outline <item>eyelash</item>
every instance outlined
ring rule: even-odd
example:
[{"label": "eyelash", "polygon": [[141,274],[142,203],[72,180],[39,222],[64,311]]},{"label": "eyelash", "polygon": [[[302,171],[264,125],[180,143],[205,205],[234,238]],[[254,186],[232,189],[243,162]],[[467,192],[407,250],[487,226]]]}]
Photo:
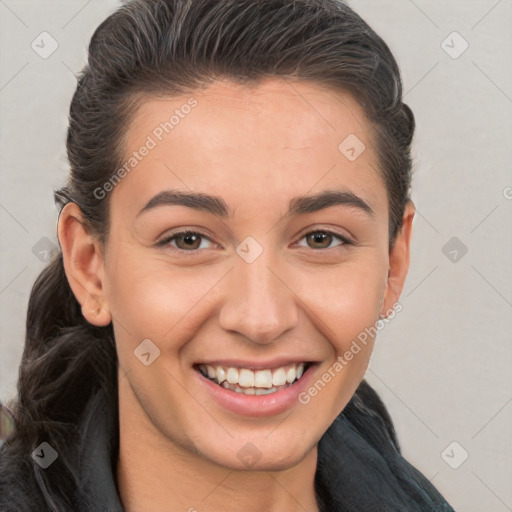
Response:
[{"label": "eyelash", "polygon": [[[320,233],[332,236],[343,242],[340,245],[333,247],[321,249],[311,249],[315,251],[326,251],[347,245],[355,245],[354,242],[343,236],[327,229],[320,230],[314,230],[306,233],[299,239],[301,240],[312,234]],[[169,246],[172,241],[181,236],[197,235],[208,240],[213,243],[207,236],[199,232],[188,230],[173,233],[156,244],[159,247]],[[194,255],[205,249],[184,250],[174,246],[172,250],[182,253]]]}]

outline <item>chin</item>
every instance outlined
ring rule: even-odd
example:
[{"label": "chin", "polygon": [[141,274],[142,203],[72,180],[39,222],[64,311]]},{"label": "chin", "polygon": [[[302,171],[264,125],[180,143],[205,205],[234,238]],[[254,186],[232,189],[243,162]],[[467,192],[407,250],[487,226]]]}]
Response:
[{"label": "chin", "polygon": [[[209,449],[201,450],[198,452],[203,457],[215,464],[231,470],[242,471],[282,471],[292,468],[300,463],[316,446],[316,442],[312,440],[306,447],[302,443],[300,447],[295,443],[285,445],[277,440],[277,442],[273,442],[267,437],[260,440],[256,437],[249,441],[239,440],[235,440],[228,446],[221,447],[218,445],[214,447],[210,445]],[[291,433],[287,438],[292,437]]]}]

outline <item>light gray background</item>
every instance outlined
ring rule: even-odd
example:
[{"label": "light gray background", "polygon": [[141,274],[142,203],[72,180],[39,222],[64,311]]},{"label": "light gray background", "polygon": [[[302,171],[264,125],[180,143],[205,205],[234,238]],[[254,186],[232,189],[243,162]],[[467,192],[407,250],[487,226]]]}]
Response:
[{"label": "light gray background", "polygon": [[[351,5],[387,41],[399,62],[403,73],[406,102],[413,108],[417,121],[413,199],[417,207],[414,229],[411,267],[402,299],[404,309],[380,334],[367,377],[390,409],[406,457],[438,486],[457,511],[480,512],[512,510],[512,458],[510,438],[512,419],[511,335],[512,211],[512,69],[512,2],[508,0],[435,0],[352,0]],[[0,399],[12,399],[23,345],[25,311],[31,286],[44,266],[45,237],[55,244],[57,212],[53,204],[52,189],[63,184],[66,175],[65,138],[68,107],[76,84],[74,74],[85,64],[86,46],[96,26],[120,4],[115,0],[79,0],[0,0],[1,42],[0,110],[1,114],[1,185],[0,208],[1,235],[0,314],[2,329],[0,356]],[[58,49],[45,60],[30,47],[44,30],[58,42]],[[454,55],[462,50],[465,39],[470,47],[456,59],[447,54],[443,47]],[[466,451],[470,457],[455,470],[447,464],[461,464]],[[442,249],[453,236],[457,245]],[[462,243],[468,249],[462,258]]]}]

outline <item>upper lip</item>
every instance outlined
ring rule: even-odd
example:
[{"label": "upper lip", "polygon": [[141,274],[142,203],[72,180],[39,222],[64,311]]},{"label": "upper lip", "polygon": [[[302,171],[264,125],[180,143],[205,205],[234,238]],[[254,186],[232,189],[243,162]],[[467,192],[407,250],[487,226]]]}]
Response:
[{"label": "upper lip", "polygon": [[195,364],[196,366],[203,365],[208,365],[214,367],[218,366],[229,367],[236,367],[254,370],[274,369],[292,364],[309,363],[313,363],[316,361],[312,361],[306,358],[288,357],[280,357],[270,360],[262,361],[235,359],[227,359],[208,361],[201,361]]}]

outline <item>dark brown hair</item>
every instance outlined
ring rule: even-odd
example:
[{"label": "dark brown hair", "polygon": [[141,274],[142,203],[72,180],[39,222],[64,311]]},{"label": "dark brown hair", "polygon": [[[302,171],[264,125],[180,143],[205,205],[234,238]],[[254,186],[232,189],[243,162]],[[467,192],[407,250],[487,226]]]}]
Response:
[{"label": "dark brown hair", "polygon": [[124,141],[131,119],[141,102],[150,95],[167,96],[192,93],[219,78],[225,78],[252,87],[265,78],[280,77],[290,81],[303,80],[352,93],[362,106],[371,125],[380,164],[379,169],[386,185],[389,204],[389,238],[392,243],[401,225],[405,205],[409,199],[411,176],[410,147],[414,131],[413,113],[402,101],[402,83],[396,62],[384,41],[346,5],[335,0],[253,1],[155,1],[135,0],[127,3],[99,26],[90,42],[88,64],[80,75],[70,111],[67,147],[71,170],[68,185],[56,193],[60,205],[72,200],[80,206],[93,231],[104,239],[108,232],[108,202],[98,198],[94,191],[99,188],[122,166],[125,159]]}]

